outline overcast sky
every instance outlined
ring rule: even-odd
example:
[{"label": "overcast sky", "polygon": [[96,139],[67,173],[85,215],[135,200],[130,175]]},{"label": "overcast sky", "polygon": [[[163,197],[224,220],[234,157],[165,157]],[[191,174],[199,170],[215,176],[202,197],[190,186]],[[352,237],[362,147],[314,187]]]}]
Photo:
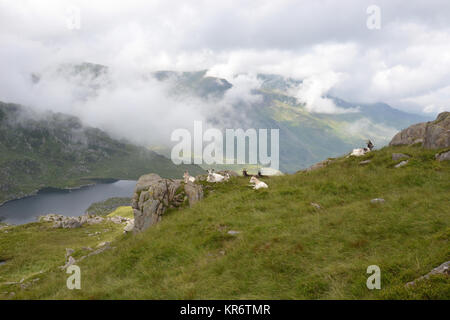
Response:
[{"label": "overcast sky", "polygon": [[[450,99],[450,0],[398,1],[366,1],[362,0],[306,1],[271,0],[267,1],[182,1],[92,0],[86,1],[0,0],[0,101],[22,102],[25,90],[20,82],[33,71],[40,71],[63,62],[76,62],[87,61],[107,65],[120,70],[191,70],[208,69],[210,74],[230,79],[238,73],[273,73],[304,79],[313,84],[321,94],[332,94],[346,100],[357,102],[386,102],[397,108],[413,112],[434,114],[449,109]],[[370,15],[366,10],[372,3],[380,7],[381,29],[369,29],[366,22]],[[67,21],[74,9],[80,9],[80,29],[67,27]]]}]

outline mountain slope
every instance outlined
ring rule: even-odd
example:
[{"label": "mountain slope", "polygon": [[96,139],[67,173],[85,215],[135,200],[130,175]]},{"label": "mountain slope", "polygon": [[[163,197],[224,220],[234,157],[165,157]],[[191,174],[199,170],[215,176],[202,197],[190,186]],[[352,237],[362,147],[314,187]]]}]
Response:
[{"label": "mountain slope", "polygon": [[[255,128],[280,129],[280,170],[287,172],[294,172],[326,158],[339,156],[348,152],[355,148],[364,146],[367,139],[371,139],[377,148],[387,144],[396,132],[414,123],[432,120],[424,116],[411,114],[397,110],[384,103],[367,104],[347,102],[337,97],[327,96],[343,113],[322,113],[314,112],[302,102],[302,97],[298,97],[302,80],[270,74],[259,74],[254,77],[247,75],[238,75],[228,80],[207,75],[207,70],[187,72],[165,71],[143,72],[136,77],[145,88],[145,81],[150,86],[154,85],[150,78],[164,83],[164,93],[177,101],[187,101],[199,99],[207,106],[204,111],[208,124],[220,129]],[[57,77],[58,81],[66,81],[78,88],[77,94],[82,93],[82,99],[89,99],[96,96],[99,89],[112,90],[108,85],[114,82],[110,68],[101,65],[88,63],[62,65],[48,77]],[[167,141],[161,146],[170,149],[171,143],[167,135]],[[47,78],[45,72],[38,80]]]},{"label": "mountain slope", "polygon": [[[280,130],[280,170],[287,172],[294,172],[326,158],[339,156],[348,152],[353,148],[364,146],[367,139],[371,139],[378,148],[386,145],[397,131],[417,122],[426,121],[432,119],[419,115],[411,114],[395,109],[384,103],[364,104],[351,103],[335,97],[329,97],[337,107],[347,110],[352,109],[358,112],[336,113],[319,113],[310,111],[292,95],[293,90],[300,85],[302,81],[276,75],[260,74],[256,76],[260,83],[259,87],[252,91],[252,95],[261,98],[251,102],[243,100],[234,102],[230,109],[217,110],[207,118],[210,123],[221,129],[230,128],[271,128]],[[166,71],[163,78],[156,72],[155,77],[161,81],[171,81],[177,93],[182,92],[196,95],[209,100],[213,104],[226,95],[233,85],[219,85],[225,83],[230,84],[224,79],[216,78],[214,87],[203,85],[206,78],[210,84],[214,77],[206,77],[206,72],[187,72],[179,73]]]},{"label": "mountain slope", "polygon": [[[91,232],[92,226],[70,230],[52,229],[50,224],[38,223],[8,228],[8,234],[0,232],[0,258],[7,261],[0,271],[0,282],[13,282],[25,278],[25,283],[33,283],[26,289],[20,289],[20,284],[0,285],[0,292],[16,292],[15,298],[50,299],[450,299],[450,281],[448,276],[434,276],[409,288],[404,285],[450,259],[448,243],[450,234],[450,205],[448,194],[450,187],[450,161],[438,162],[433,158],[437,150],[425,150],[416,146],[386,147],[358,158],[339,158],[323,169],[266,179],[270,189],[254,191],[248,187],[248,179],[242,177],[232,178],[230,182],[212,185],[214,192],[191,208],[168,211],[160,223],[137,235],[119,236],[111,245],[116,248],[76,263],[82,270],[82,290],[68,290],[66,286],[67,274],[59,269],[65,262],[65,246],[47,239],[64,238],[75,251],[74,257],[85,255],[84,247],[92,238],[83,237],[78,244],[76,240],[85,228]],[[381,268],[381,290],[367,290],[367,268],[372,264]],[[402,160],[393,161],[391,155],[399,152],[411,155],[408,165],[398,168],[393,166]],[[101,241],[110,240],[115,230],[101,235]],[[20,250],[20,246],[39,247],[39,251]],[[386,203],[372,204],[372,198],[384,198]],[[35,230],[40,230],[33,238],[25,238]],[[358,162],[369,159],[370,163],[362,167]],[[322,208],[317,210],[311,202],[319,204]]]},{"label": "mountain slope", "polygon": [[189,169],[193,174],[203,172],[198,166],[176,166],[168,159],[144,148],[133,145],[125,141],[118,141],[111,138],[104,132],[96,128],[84,127],[78,118],[58,113],[37,113],[15,104],[8,104],[0,102],[0,202],[24,196],[44,187],[74,187],[105,179],[136,179],[142,174],[150,171],[155,172],[167,177],[181,177],[185,169]]}]

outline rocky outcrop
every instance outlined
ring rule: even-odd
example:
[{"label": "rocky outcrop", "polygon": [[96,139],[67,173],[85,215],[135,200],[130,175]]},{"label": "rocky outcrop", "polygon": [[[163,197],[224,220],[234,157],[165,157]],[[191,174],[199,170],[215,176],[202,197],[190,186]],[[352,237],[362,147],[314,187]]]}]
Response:
[{"label": "rocky outcrop", "polygon": [[79,228],[86,224],[91,225],[102,223],[106,221],[110,221],[116,224],[122,224],[126,223],[124,230],[125,233],[130,231],[130,227],[135,221],[132,219],[119,216],[109,217],[105,218],[98,216],[86,214],[76,217],[70,217],[57,214],[49,214],[44,216],[39,217],[39,221],[46,222],[53,222],[53,228],[59,228],[68,229]]},{"label": "rocky outcrop", "polygon": [[438,115],[437,119],[433,121],[415,124],[401,131],[394,136],[389,145],[391,146],[402,145],[409,145],[417,143],[422,143],[424,147],[429,149],[450,147],[450,112],[443,112]]},{"label": "rocky outcrop", "polygon": [[323,161],[322,161],[315,164],[306,169],[305,171],[311,171],[323,168],[327,166],[331,163],[332,163],[332,160],[328,159]]},{"label": "rocky outcrop", "polygon": [[149,174],[140,177],[137,183],[132,201],[132,206],[134,214],[134,225],[133,229],[134,233],[138,233],[159,222],[168,208],[178,208],[186,204],[192,205],[203,198],[203,191],[201,185],[190,182],[186,184],[181,180],[175,179],[176,180],[162,178],[156,174]]},{"label": "rocky outcrop", "polygon": [[450,261],[446,261],[448,262],[445,262],[439,266],[433,269],[427,274],[413,281],[407,283],[406,286],[414,286],[417,282],[418,281],[425,279],[429,279],[431,277],[429,276],[438,275],[442,275],[449,276],[450,274]]},{"label": "rocky outcrop", "polygon": [[435,155],[436,160],[441,161],[449,161],[450,159],[450,151],[446,151],[448,152],[443,152]]},{"label": "rocky outcrop", "polygon": [[409,145],[419,143],[423,143],[425,135],[426,127],[427,123],[418,123],[411,126],[401,131],[395,135],[389,144],[390,146],[403,145]]}]

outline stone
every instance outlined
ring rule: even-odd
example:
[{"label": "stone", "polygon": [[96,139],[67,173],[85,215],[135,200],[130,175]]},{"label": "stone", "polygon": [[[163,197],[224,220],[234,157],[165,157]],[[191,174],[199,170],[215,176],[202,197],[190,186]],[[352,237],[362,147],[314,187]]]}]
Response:
[{"label": "stone", "polygon": [[98,248],[105,246],[109,246],[111,243],[106,241],[104,242],[102,242],[97,245],[97,249]]},{"label": "stone", "polygon": [[203,193],[202,186],[191,182],[187,182],[189,183],[185,184],[184,189],[185,192],[189,202],[189,206],[192,206],[203,198]]},{"label": "stone", "polygon": [[160,221],[168,208],[179,208],[183,206],[186,196],[188,199],[190,207],[203,198],[203,190],[201,185],[192,182],[182,183],[182,179],[165,179],[156,174],[148,174],[140,177],[137,183],[132,200],[132,205],[134,217],[133,233],[141,232]]},{"label": "stone", "polygon": [[76,260],[71,256],[70,255],[65,265],[59,268],[62,269],[63,269],[63,270],[68,268],[70,266],[76,263]]},{"label": "stone", "polygon": [[228,234],[232,235],[236,235],[240,233],[240,231],[231,230],[227,232]]},{"label": "stone", "polygon": [[432,121],[415,124],[401,131],[395,135],[389,144],[390,146],[403,145],[409,145],[417,143],[422,143],[424,148],[431,149],[442,148],[446,148],[450,147],[450,112],[442,112],[437,116],[436,120]]},{"label": "stone", "polygon": [[66,259],[74,253],[74,249],[68,248],[66,248]]},{"label": "stone", "polygon": [[416,284],[416,282],[424,279],[428,279],[431,275],[444,275],[449,276],[450,274],[450,261],[446,261],[448,262],[445,262],[439,266],[433,269],[427,274],[413,281],[407,283],[406,286],[412,286]]},{"label": "stone", "polygon": [[405,154],[399,153],[393,153],[392,155],[392,159],[393,161],[397,161],[403,158],[409,158],[411,157]]},{"label": "stone", "polygon": [[315,203],[310,203],[311,205],[312,206],[316,209],[321,209],[322,208],[319,204]]},{"label": "stone", "polygon": [[401,131],[394,136],[389,144],[390,146],[405,145],[409,145],[419,143],[423,143],[425,135],[426,127],[427,123],[418,123],[411,126]]},{"label": "stone", "polygon": [[427,124],[424,141],[423,147],[428,149],[443,148],[450,147],[450,112],[443,112],[438,115],[436,120]]},{"label": "stone", "polygon": [[403,160],[405,161],[402,161],[394,166],[396,168],[398,168],[404,166],[410,161],[407,160]]},{"label": "stone", "polygon": [[359,165],[365,165],[370,163],[372,161],[369,159],[367,160],[366,160],[359,162]]},{"label": "stone", "polygon": [[450,151],[446,151],[448,152],[443,152],[439,154],[436,154],[435,157],[437,161],[446,161],[450,160]]},{"label": "stone", "polygon": [[384,199],[380,198],[375,198],[369,201],[374,204],[384,203],[385,201]]}]

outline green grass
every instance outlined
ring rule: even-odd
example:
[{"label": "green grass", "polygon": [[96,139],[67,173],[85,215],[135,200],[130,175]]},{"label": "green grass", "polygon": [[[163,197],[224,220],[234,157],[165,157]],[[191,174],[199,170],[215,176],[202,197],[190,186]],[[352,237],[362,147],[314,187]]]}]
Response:
[{"label": "green grass", "polygon": [[133,211],[131,206],[121,206],[106,216],[109,217],[120,216],[126,218],[134,218]]},{"label": "green grass", "polygon": [[[425,274],[450,258],[449,242],[450,230],[450,163],[434,161],[435,150],[428,151],[417,147],[397,147],[380,149],[360,158],[341,158],[321,170],[265,179],[270,189],[256,191],[247,186],[249,180],[241,177],[231,179],[228,183],[216,184],[205,199],[191,208],[169,211],[159,224],[138,235],[118,235],[113,243],[114,249],[86,259],[79,263],[82,274],[82,290],[70,290],[66,288],[67,274],[55,267],[64,263],[64,247],[74,246],[84,229],[59,231],[44,228],[36,245],[40,250],[33,249],[34,241],[22,236],[27,241],[27,249],[20,249],[11,236],[0,232],[1,258],[10,259],[11,266],[0,266],[0,277],[18,280],[27,271],[37,272],[43,267],[24,267],[20,262],[48,259],[46,271],[34,285],[26,289],[14,288],[17,299],[288,299],[450,299],[450,282],[447,276],[438,276],[421,282],[413,288],[405,288],[405,284]],[[368,265],[378,265],[381,270],[381,290],[368,290],[366,285]],[[395,169],[390,155],[394,152],[403,152],[412,156],[407,166]],[[386,202],[377,206],[369,201],[374,198],[384,198]],[[54,234],[61,232],[57,239],[45,238],[47,232]],[[362,167],[358,162],[370,158],[373,162]],[[311,202],[319,203],[323,208],[318,210],[311,206]],[[41,228],[38,224],[18,229]],[[231,230],[241,231],[236,235],[227,234]],[[4,247],[9,254],[4,256]],[[58,241],[71,243],[62,245]]]}]

